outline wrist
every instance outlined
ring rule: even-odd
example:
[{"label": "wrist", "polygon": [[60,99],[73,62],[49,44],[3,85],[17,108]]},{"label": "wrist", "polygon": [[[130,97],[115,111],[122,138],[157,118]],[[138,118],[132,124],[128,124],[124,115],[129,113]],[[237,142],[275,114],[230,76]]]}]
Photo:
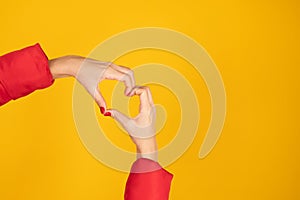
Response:
[{"label": "wrist", "polygon": [[156,163],[158,160],[158,154],[157,152],[153,152],[151,153],[137,153],[137,159],[143,158],[155,161]]},{"label": "wrist", "polygon": [[137,158],[147,158],[152,160],[157,161],[158,157],[157,146],[156,139],[154,138],[149,138],[145,139],[140,139],[139,145],[137,145]]}]

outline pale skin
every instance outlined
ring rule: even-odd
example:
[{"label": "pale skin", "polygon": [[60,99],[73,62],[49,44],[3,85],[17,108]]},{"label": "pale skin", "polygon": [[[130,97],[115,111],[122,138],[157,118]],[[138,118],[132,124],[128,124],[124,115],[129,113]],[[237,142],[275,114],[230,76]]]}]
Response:
[{"label": "pale skin", "polygon": [[[128,132],[137,149],[137,158],[147,158],[152,160],[157,161],[157,144],[155,135],[155,131],[153,125],[155,125],[155,118],[152,113],[155,108],[150,90],[148,87],[143,86],[141,87],[137,87],[134,94],[139,96],[140,100],[139,113],[136,117],[130,118],[116,110],[110,110],[112,113],[112,117],[120,123]],[[148,135],[142,134],[148,131]],[[130,128],[128,129],[128,125]],[[151,130],[149,133],[149,129]],[[130,127],[135,126],[132,128]]]},{"label": "pale skin", "polygon": [[125,92],[124,92],[126,96],[132,96],[135,85],[135,81],[133,71],[126,67],[116,65],[110,62],[104,62],[92,59],[79,56],[72,56],[66,56],[50,60],[49,62],[50,70],[52,74],[54,79],[67,77],[71,76],[76,78],[84,87],[95,100],[98,105],[100,109],[102,114],[110,115],[106,111],[107,108],[105,100],[99,90],[98,85],[102,80],[115,80],[122,81],[125,86]]},{"label": "pale skin", "polygon": [[[129,96],[138,95],[140,99],[140,113],[134,118],[130,120],[134,121],[136,126],[143,126],[150,123],[151,117],[150,119],[151,110],[154,106],[151,93],[148,87],[136,87],[132,70],[126,67],[116,65],[112,63],[104,62],[88,59],[92,61],[89,64],[96,69],[104,66],[105,68],[103,75],[96,84],[99,84],[102,80],[118,80],[124,82],[126,88],[125,91],[125,95]],[[67,77],[73,77],[78,79],[77,75],[83,62],[86,61],[87,58],[79,56],[64,56],[55,59],[49,60],[49,67],[53,77],[55,79]],[[141,137],[136,133],[128,133],[133,142],[136,146],[138,158],[142,157],[157,161],[157,144],[155,135],[154,131],[149,137]],[[105,101],[100,91],[94,94],[93,96],[96,102],[100,108],[102,114],[106,116],[111,116],[120,122],[117,117],[117,110],[107,110]],[[94,87],[98,89],[98,85]],[[86,87],[85,85],[82,86]]]}]

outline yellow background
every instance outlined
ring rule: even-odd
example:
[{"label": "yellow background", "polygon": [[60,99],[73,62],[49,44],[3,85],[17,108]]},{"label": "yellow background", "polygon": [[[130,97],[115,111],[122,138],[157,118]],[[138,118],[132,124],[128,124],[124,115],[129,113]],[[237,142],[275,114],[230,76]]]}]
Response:
[{"label": "yellow background", "polygon": [[[300,166],[299,89],[299,29],[300,7],[298,1],[247,1],[191,1],[90,1],[57,1],[17,0],[19,1],[1,1],[0,13],[1,21],[0,54],[40,42],[49,58],[72,54],[86,55],[102,41],[115,34],[130,29],[151,26],[170,28],[192,37],[208,51],[220,70],[227,91],[227,116],[221,137],[213,151],[203,160],[198,160],[198,153],[209,123],[210,111],[209,95],[201,77],[192,77],[188,80],[200,91],[197,95],[201,109],[201,122],[198,134],[192,145],[184,155],[166,169],[175,175],[172,185],[170,198],[179,200],[186,199],[300,199]],[[0,199],[6,200],[65,199],[122,199],[127,174],[113,170],[101,164],[89,154],[82,144],[77,134],[72,115],[72,92],[74,80],[70,78],[57,80],[53,86],[6,105],[0,108],[1,133],[0,146]],[[116,63],[131,67],[148,62],[162,62],[188,75],[183,61],[163,52],[156,52],[139,51],[120,58]],[[168,91],[165,99],[160,95],[163,89],[153,86],[153,95],[156,102],[166,105],[166,109],[172,113],[178,109],[178,103]],[[159,146],[165,145],[173,137],[176,126],[172,127],[166,125],[164,134],[159,135]],[[111,138],[120,146],[134,148],[125,134],[119,136],[112,133]],[[104,83],[101,87],[109,103],[110,83]],[[99,122],[113,125],[110,118],[99,117]],[[179,123],[178,119],[170,117],[173,123]]]}]

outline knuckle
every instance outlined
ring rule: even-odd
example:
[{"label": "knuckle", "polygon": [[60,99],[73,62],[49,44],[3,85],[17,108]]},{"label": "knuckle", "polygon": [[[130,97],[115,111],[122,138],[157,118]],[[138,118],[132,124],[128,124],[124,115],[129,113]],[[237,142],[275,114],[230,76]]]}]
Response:
[{"label": "knuckle", "polygon": [[104,72],[104,74],[110,74],[115,71],[114,70],[110,65],[108,65]]},{"label": "knuckle", "polygon": [[112,65],[115,65],[111,62],[108,62],[106,63],[107,67],[112,67]]},{"label": "knuckle", "polygon": [[143,91],[147,92],[150,91],[149,87],[147,86],[143,86]]},{"label": "knuckle", "polygon": [[133,76],[134,74],[134,72],[130,69],[128,69],[127,73],[129,76]]}]

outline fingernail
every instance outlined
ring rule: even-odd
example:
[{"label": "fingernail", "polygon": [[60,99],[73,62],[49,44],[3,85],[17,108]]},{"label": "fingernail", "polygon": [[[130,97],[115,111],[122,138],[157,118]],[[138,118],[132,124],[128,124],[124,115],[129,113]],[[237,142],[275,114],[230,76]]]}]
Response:
[{"label": "fingernail", "polygon": [[103,115],[105,111],[105,108],[104,107],[100,107],[100,111]]},{"label": "fingernail", "polygon": [[104,116],[111,116],[111,112],[106,112],[105,114],[104,112]]}]

